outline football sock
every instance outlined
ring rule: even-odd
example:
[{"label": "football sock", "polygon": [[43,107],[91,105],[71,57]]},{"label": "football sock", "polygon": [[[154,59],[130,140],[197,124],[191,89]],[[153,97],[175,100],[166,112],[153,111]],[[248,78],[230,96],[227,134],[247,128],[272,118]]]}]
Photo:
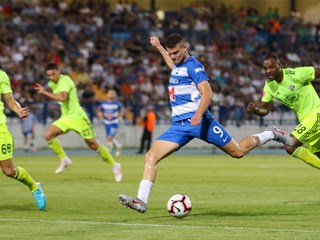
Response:
[{"label": "football sock", "polygon": [[115,164],[115,162],[113,158],[110,153],[105,146],[101,145],[100,144],[97,150],[96,150],[99,155],[103,160],[107,162],[112,166],[116,165]]},{"label": "football sock", "polygon": [[115,145],[117,149],[121,148],[121,146],[120,142],[116,139],[114,138],[112,141],[114,145]]},{"label": "football sock", "polygon": [[153,183],[151,181],[147,180],[141,180],[139,188],[137,197],[145,203],[147,204],[148,202],[149,197],[151,189],[152,189],[153,185]]},{"label": "football sock", "polygon": [[51,149],[58,155],[59,159],[62,159],[66,157],[66,155],[64,149],[63,149],[61,144],[59,140],[56,138],[55,138],[51,139],[51,140],[47,142],[50,149]]},{"label": "football sock", "polygon": [[107,141],[107,144],[106,145],[108,150],[111,151],[113,148],[113,142],[111,141]]},{"label": "football sock", "polygon": [[259,140],[259,146],[264,144],[268,142],[269,141],[274,138],[273,132],[271,131],[264,131],[264,132],[257,134],[251,135],[257,137]]},{"label": "football sock", "polygon": [[316,168],[319,169],[320,169],[320,160],[317,156],[310,152],[307,148],[303,147],[298,147],[294,152],[292,155],[292,156],[297,158],[305,162],[311,166]]},{"label": "football sock", "polygon": [[16,179],[22,183],[28,186],[31,192],[35,192],[34,191],[39,188],[38,187],[36,183],[29,174],[24,168],[18,166],[16,169],[16,176],[15,174],[14,179]]}]

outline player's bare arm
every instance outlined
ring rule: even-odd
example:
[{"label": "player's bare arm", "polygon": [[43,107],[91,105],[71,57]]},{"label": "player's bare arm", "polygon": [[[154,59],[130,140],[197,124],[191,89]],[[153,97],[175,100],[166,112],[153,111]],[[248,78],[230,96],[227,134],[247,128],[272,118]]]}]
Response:
[{"label": "player's bare arm", "polygon": [[212,98],[212,94],[213,94],[210,86],[208,82],[209,81],[204,81],[197,85],[201,93],[201,100],[198,108],[195,114],[191,119],[191,125],[197,125],[201,123],[202,117],[204,113],[208,107]]},{"label": "player's bare arm", "polygon": [[45,89],[41,84],[37,83],[36,84],[34,88],[37,92],[44,95],[48,97],[52,100],[62,102],[66,101],[68,97],[68,93],[66,92],[61,92],[57,94],[55,94],[52,92]]},{"label": "player's bare arm", "polygon": [[320,78],[320,68],[315,67],[314,70],[315,68],[315,79]]},{"label": "player's bare arm", "polygon": [[29,114],[29,109],[26,107],[22,108],[18,102],[16,101],[11,93],[7,93],[3,95],[3,97],[7,104],[9,108],[17,114],[20,118],[24,118],[28,116]]},{"label": "player's bare arm", "polygon": [[249,102],[247,106],[247,111],[257,115],[260,116],[265,116],[270,112],[272,104],[271,102],[260,102],[257,106],[257,104],[253,102]]},{"label": "player's bare arm", "polygon": [[171,59],[169,54],[163,47],[160,43],[159,38],[155,36],[151,36],[150,39],[150,44],[158,50],[164,59],[168,67],[172,70],[173,68],[174,63],[173,63],[172,59]]}]

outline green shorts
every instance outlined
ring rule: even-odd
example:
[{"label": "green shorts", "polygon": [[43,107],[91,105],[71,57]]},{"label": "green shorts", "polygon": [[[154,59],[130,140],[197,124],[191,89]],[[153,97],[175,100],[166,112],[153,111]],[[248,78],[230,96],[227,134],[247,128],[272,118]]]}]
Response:
[{"label": "green shorts", "polygon": [[0,124],[0,161],[11,159],[13,158],[14,144],[13,138],[7,127],[8,126],[4,123],[2,124]]},{"label": "green shorts", "polygon": [[66,133],[70,131],[74,131],[80,135],[83,139],[91,139],[95,137],[95,133],[91,123],[88,117],[86,116],[82,116],[84,117],[76,118],[70,118],[64,117],[60,118],[52,123],[52,125],[54,125],[58,127],[58,128],[62,130],[62,132]]},{"label": "green shorts", "polygon": [[297,125],[291,134],[296,137],[299,141],[305,144],[312,153],[320,152],[320,109],[317,109],[319,110],[313,112],[302,120],[299,125]]}]

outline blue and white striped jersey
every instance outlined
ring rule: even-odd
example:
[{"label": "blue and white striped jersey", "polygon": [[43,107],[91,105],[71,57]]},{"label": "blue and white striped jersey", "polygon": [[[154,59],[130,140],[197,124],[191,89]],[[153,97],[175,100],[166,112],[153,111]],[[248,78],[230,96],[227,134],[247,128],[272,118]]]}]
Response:
[{"label": "blue and white striped jersey", "polygon": [[109,124],[114,124],[114,123],[118,124],[119,122],[119,117],[122,110],[122,104],[118,101],[117,100],[113,101],[106,101],[108,100],[100,102],[99,109],[103,114],[103,120],[106,125]]},{"label": "blue and white striped jersey", "polygon": [[191,118],[195,113],[198,108],[201,98],[201,94],[197,87],[198,84],[209,79],[202,64],[194,57],[190,56],[188,59],[177,66],[175,65],[171,73],[168,87],[170,103],[172,110],[172,123],[179,121]]}]

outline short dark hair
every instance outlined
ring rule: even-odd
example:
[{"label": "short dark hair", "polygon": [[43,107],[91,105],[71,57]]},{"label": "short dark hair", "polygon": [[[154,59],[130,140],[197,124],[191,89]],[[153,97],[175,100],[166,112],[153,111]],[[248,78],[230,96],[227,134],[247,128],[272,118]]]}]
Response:
[{"label": "short dark hair", "polygon": [[165,46],[168,48],[172,48],[176,46],[177,44],[181,43],[185,43],[185,41],[183,37],[180,35],[175,33],[170,35],[169,35],[165,43]]},{"label": "short dark hair", "polygon": [[49,62],[45,67],[45,71],[52,70],[58,70],[59,69],[57,64],[53,62]]},{"label": "short dark hair", "polygon": [[268,60],[274,60],[276,62],[280,63],[280,59],[279,58],[276,54],[272,53],[267,55],[263,58],[263,61]]}]

